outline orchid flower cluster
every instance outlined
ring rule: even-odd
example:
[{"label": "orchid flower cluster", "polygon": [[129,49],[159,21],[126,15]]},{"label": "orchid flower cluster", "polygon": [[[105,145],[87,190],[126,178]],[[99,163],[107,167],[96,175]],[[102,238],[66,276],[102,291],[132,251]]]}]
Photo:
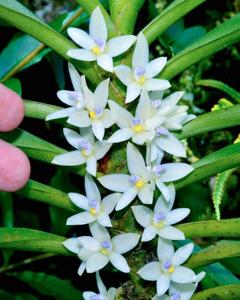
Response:
[{"label": "orchid flower cluster", "polygon": [[[199,282],[204,276],[203,272],[197,275],[190,269],[181,265],[189,258],[193,250],[192,242],[174,251],[173,241],[185,239],[184,233],[173,226],[187,217],[190,212],[188,208],[173,209],[175,197],[175,188],[172,182],[185,177],[194,170],[187,163],[163,163],[164,152],[179,157],[186,158],[186,151],[184,146],[171,131],[181,130],[183,125],[195,116],[187,114],[188,106],[177,105],[184,93],[176,92],[164,98],[162,93],[171,86],[169,81],[155,78],[166,65],[167,59],[162,57],[149,61],[149,48],[145,35],[140,32],[138,36],[128,35],[118,37],[108,40],[107,28],[99,6],[93,12],[90,19],[89,34],[80,29],[68,28],[68,34],[82,49],[70,49],[67,54],[72,58],[83,61],[96,61],[97,65],[108,72],[113,72],[127,88],[125,103],[137,101],[135,113],[130,112],[109,98],[109,79],[102,81],[93,92],[89,89],[85,76],[80,76],[72,64],[69,64],[69,71],[74,90],[62,90],[57,93],[58,98],[69,107],[48,115],[47,120],[67,117],[67,123],[79,128],[79,132],[64,127],[64,136],[75,150],[56,156],[53,161],[54,164],[65,166],[77,166],[86,164],[85,195],[69,192],[69,198],[82,211],[67,219],[67,225],[89,225],[91,235],[69,238],[64,242],[64,246],[78,256],[81,261],[78,273],[81,277],[84,271],[91,273],[96,272],[96,276],[99,293],[84,292],[83,297],[87,300],[115,300],[116,289],[111,288],[107,291],[98,272],[109,263],[122,272],[127,273],[131,271],[127,261],[123,255],[137,246],[141,235],[135,233],[123,233],[112,237],[107,229],[112,226],[110,215],[129,206],[138,197],[140,204],[135,201],[131,209],[136,220],[143,229],[141,241],[148,242],[158,236],[157,253],[158,260],[144,265],[138,272],[140,277],[149,281],[156,281],[157,293],[153,300],[187,300],[191,298]],[[93,178],[97,173],[97,162],[104,157],[114,143],[120,143],[128,140],[126,154],[129,174],[110,174],[98,178],[99,184],[113,192],[103,199]],[[132,59],[132,67],[121,65],[114,67],[113,58],[127,51],[136,42]],[[119,129],[105,140],[105,131],[116,124]],[[148,206],[154,203],[154,195],[159,189],[160,193],[152,211]],[[146,147],[146,157],[143,157],[136,145]]]}]

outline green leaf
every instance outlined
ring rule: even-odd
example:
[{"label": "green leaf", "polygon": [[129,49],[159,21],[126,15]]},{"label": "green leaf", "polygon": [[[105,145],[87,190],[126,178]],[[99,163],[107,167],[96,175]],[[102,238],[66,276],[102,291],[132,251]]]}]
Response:
[{"label": "green leaf", "polygon": [[168,63],[166,67],[161,73],[159,77],[166,79],[170,79],[177,75],[187,68],[195,63],[200,61],[209,56],[223,49],[240,40],[240,29],[239,31],[240,14],[237,15],[226,21],[209,32],[205,36],[198,40],[190,46],[186,48],[178,54],[171,59]]},{"label": "green leaf", "polygon": [[77,210],[76,208],[70,200],[66,193],[60,190],[38,182],[33,180],[29,180],[27,184],[25,185],[23,189],[20,190],[16,193],[18,194],[32,200],[34,200],[45,203],[50,204],[59,208],[61,208],[70,212],[76,212]]},{"label": "green leaf", "polygon": [[[67,50],[75,48],[77,47],[69,41],[62,35],[46,24],[42,21],[35,15],[25,7],[15,0],[0,0],[0,19],[13,26],[21,30],[35,38],[51,48],[64,58],[68,60],[70,59],[67,55]],[[94,82],[98,82],[98,78],[96,72],[92,68],[91,64],[82,62],[75,62],[81,72]]]},{"label": "green leaf", "polygon": [[[3,84],[6,86],[10,89],[17,93],[17,94],[21,96],[22,94],[22,88],[20,80],[16,78],[12,78],[8,80]],[[1,61],[0,64],[1,66]]]},{"label": "green leaf", "polygon": [[31,294],[21,293],[16,294],[16,295],[3,290],[0,290],[0,299],[9,300],[37,300],[39,299],[32,295]]},{"label": "green leaf", "polygon": [[26,283],[41,294],[46,296],[50,296],[57,300],[78,300],[83,299],[82,294],[80,291],[73,287],[70,281],[62,279],[56,276],[38,272],[25,271],[21,273],[10,273],[9,275],[13,276],[22,281]]},{"label": "green leaf", "polygon": [[11,249],[28,251],[39,252],[46,252],[53,253],[61,255],[68,255],[66,256],[73,255],[67,250],[66,250],[62,244],[65,238],[60,236],[49,233],[31,229],[19,228],[0,228],[0,250],[7,249]]},{"label": "green leaf", "polygon": [[208,289],[197,293],[193,295],[192,300],[207,300],[205,299],[214,300],[236,300],[240,299],[240,286],[239,284],[235,284],[235,285],[220,286],[215,288]]}]

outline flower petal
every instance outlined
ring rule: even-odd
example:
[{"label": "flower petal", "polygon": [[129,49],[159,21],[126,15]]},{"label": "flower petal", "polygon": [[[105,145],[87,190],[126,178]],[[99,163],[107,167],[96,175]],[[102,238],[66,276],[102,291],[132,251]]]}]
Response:
[{"label": "flower petal", "polygon": [[99,120],[93,120],[92,125],[92,129],[95,136],[99,141],[102,141],[105,133],[105,129],[102,122]]},{"label": "flower petal", "polygon": [[86,196],[76,193],[69,193],[68,195],[70,199],[75,205],[84,210],[87,210],[88,208],[88,200]]},{"label": "flower petal", "polygon": [[101,184],[106,188],[113,191],[118,192],[125,192],[131,187],[129,181],[130,176],[129,175],[121,174],[113,174],[109,175],[106,175],[99,178],[98,179]]},{"label": "flower petal", "polygon": [[177,266],[171,276],[171,280],[177,283],[179,283],[183,284],[192,282],[196,281],[196,276],[194,272],[190,269],[185,267],[179,266]]},{"label": "flower petal", "polygon": [[140,85],[137,83],[135,82],[130,83],[127,87],[127,93],[125,103],[129,103],[136,99],[139,96],[142,89]]},{"label": "flower petal", "polygon": [[76,214],[72,216],[67,219],[66,225],[83,225],[91,223],[96,220],[96,217],[92,215],[88,212],[82,212],[77,214]]},{"label": "flower petal", "polygon": [[92,237],[90,236],[82,236],[78,238],[81,245],[85,248],[93,252],[98,251],[99,251],[100,247],[100,246],[99,242]]},{"label": "flower petal", "polygon": [[76,254],[78,254],[80,250],[82,247],[82,246],[78,238],[70,238],[66,240],[63,243],[64,247],[68,249],[70,251]]},{"label": "flower petal", "polygon": [[129,128],[122,128],[120,129],[115,132],[114,133],[107,141],[110,143],[117,143],[122,142],[128,140],[132,137],[132,133],[133,134],[131,129]]},{"label": "flower petal", "polygon": [[165,114],[171,111],[176,105],[182,97],[184,93],[182,92],[176,92],[169,95],[169,96],[164,99],[163,100],[158,110],[159,114]]},{"label": "flower petal", "polygon": [[98,221],[100,225],[104,226],[105,227],[112,227],[111,219],[110,219],[109,215],[105,213],[101,213],[97,218]]},{"label": "flower petal", "polygon": [[69,63],[68,62],[68,67],[69,73],[74,90],[75,91],[80,92],[78,93],[82,93],[81,81],[81,77],[77,70],[74,66],[73,64]]},{"label": "flower petal", "polygon": [[114,300],[116,296],[117,290],[117,289],[112,287],[110,288],[109,288],[107,292],[107,296],[108,298],[106,299],[113,300]]},{"label": "flower petal", "polygon": [[172,241],[164,239],[159,238],[158,241],[157,249],[157,253],[159,260],[163,262],[163,261],[170,260],[171,260],[172,257],[174,253],[174,249]]},{"label": "flower petal", "polygon": [[83,299],[86,300],[90,300],[94,298],[92,297],[97,295],[97,294],[93,292],[89,291],[85,291],[84,293],[83,291]]},{"label": "flower petal", "polygon": [[133,206],[131,207],[133,211],[134,216],[136,220],[141,226],[146,228],[147,227],[152,223],[153,215],[153,211],[149,208],[145,206],[141,205],[136,205],[138,206]]},{"label": "flower petal", "polygon": [[98,160],[104,157],[111,147],[113,145],[103,140],[102,142],[96,142],[95,147],[95,156],[97,160]]},{"label": "flower petal", "polygon": [[184,240],[185,238],[185,236],[183,232],[176,228],[172,226],[164,226],[164,227],[158,230],[158,232],[159,236],[165,239],[172,240]]},{"label": "flower petal", "polygon": [[159,262],[151,262],[145,265],[137,272],[140,276],[142,278],[145,280],[151,281],[155,281],[160,277],[162,273],[161,270],[161,266]]},{"label": "flower petal", "polygon": [[114,72],[118,78],[123,84],[127,86],[134,81],[134,78],[132,69],[129,67],[124,65],[120,65],[114,68]]},{"label": "flower petal", "polygon": [[86,174],[85,179],[85,188],[86,194],[88,198],[89,199],[98,201],[100,204],[101,200],[101,195],[97,186],[92,177],[88,174]]},{"label": "flower petal", "polygon": [[123,36],[117,37],[110,39],[107,43],[107,48],[106,50],[108,54],[112,57],[115,57],[123,53],[129,49],[133,44],[136,40],[136,37],[133,35],[125,35]]},{"label": "flower petal", "polygon": [[62,154],[55,156],[51,163],[64,166],[72,166],[84,164],[86,161],[85,157],[83,156],[79,150],[74,150],[76,151],[73,151]]},{"label": "flower petal", "polygon": [[105,21],[103,15],[98,5],[94,10],[91,15],[89,27],[89,31],[90,35],[93,39],[100,39],[104,41],[105,43],[107,40],[107,29]]},{"label": "flower petal", "polygon": [[140,236],[139,234],[133,233],[127,233],[123,234],[119,234],[112,238],[112,243],[114,251],[115,251],[120,254],[123,254],[129,251],[134,248],[138,244]]},{"label": "flower petal", "polygon": [[190,211],[190,209],[186,208],[177,208],[179,209],[175,209],[168,213],[167,217],[166,215],[166,220],[169,225],[171,225],[177,223],[181,221],[189,215]]},{"label": "flower petal", "polygon": [[88,173],[95,177],[96,176],[97,166],[97,161],[95,157],[93,156],[91,156],[87,158],[86,163],[86,169]]},{"label": "flower petal", "polygon": [[47,114],[46,121],[47,121],[68,117],[74,113],[75,112],[75,108],[74,107],[70,107],[68,108],[62,109],[48,115]]},{"label": "flower petal", "polygon": [[115,119],[117,125],[121,128],[130,128],[131,126],[131,122],[133,117],[132,114],[115,102],[110,100],[109,99],[108,103],[112,113]]},{"label": "flower petal", "polygon": [[97,58],[97,64],[103,69],[107,71],[112,73],[113,71],[113,60],[111,56],[107,54],[103,54],[105,53],[98,55]]},{"label": "flower petal", "polygon": [[130,272],[130,269],[126,260],[121,254],[114,252],[110,255],[110,258],[109,256],[110,261],[114,267],[121,271],[121,272],[128,273]]},{"label": "flower petal", "polygon": [[86,262],[82,262],[79,267],[78,271],[78,275],[81,276],[82,276],[82,275],[84,272],[86,268]]},{"label": "flower petal", "polygon": [[148,79],[144,85],[144,88],[148,91],[161,90],[165,90],[171,87],[171,85],[169,81],[168,80],[158,79]]},{"label": "flower petal", "polygon": [[112,112],[108,109],[105,109],[103,113],[100,118],[100,119],[103,124],[104,128],[108,128],[112,126],[115,122]]},{"label": "flower petal", "polygon": [[145,162],[141,154],[137,148],[131,143],[128,143],[127,146],[127,163],[130,174],[137,175],[141,177],[145,180],[148,180],[150,176],[149,172],[146,167]]},{"label": "flower petal", "polygon": [[162,211],[166,214],[171,210],[173,206],[175,201],[175,197],[176,193],[174,184],[169,184],[167,188],[168,188],[169,195],[169,199],[168,203],[162,194],[158,199],[158,200],[155,205],[154,211],[155,213],[159,212],[163,212]]},{"label": "flower petal", "polygon": [[152,78],[159,74],[166,65],[167,61],[167,58],[165,57],[160,57],[158,58],[153,60],[147,64],[146,69],[146,75],[148,78]]},{"label": "flower petal", "polygon": [[162,274],[157,280],[157,294],[160,296],[164,294],[169,288],[170,283],[170,279],[168,275]]},{"label": "flower petal", "polygon": [[78,253],[78,256],[80,260],[85,261],[92,255],[92,251],[84,247],[82,247]]},{"label": "flower petal", "polygon": [[101,243],[101,242],[106,240],[110,240],[110,235],[107,229],[96,222],[89,224],[89,228],[92,235],[95,239]]},{"label": "flower petal", "polygon": [[67,29],[67,32],[68,34],[74,42],[83,48],[90,50],[90,49],[94,47],[94,41],[92,37],[83,30],[81,29],[71,27]]},{"label": "flower petal", "polygon": [[179,157],[186,157],[186,151],[184,146],[173,134],[169,133],[166,135],[161,135],[160,137],[156,138],[156,143],[158,147],[162,149],[166,152]]},{"label": "flower petal", "polygon": [[90,120],[88,112],[85,110],[79,110],[74,113],[68,118],[67,123],[68,123],[75,126],[80,127],[89,127],[91,124],[91,120]]},{"label": "flower petal", "polygon": [[115,209],[117,211],[122,209],[129,205],[135,198],[137,195],[137,190],[131,187],[128,190],[123,193],[118,202]]},{"label": "flower petal", "polygon": [[86,265],[86,271],[89,273],[93,273],[103,268],[108,264],[109,260],[108,256],[102,254],[98,252],[96,253],[95,253],[87,260]]},{"label": "flower petal", "polygon": [[96,104],[100,106],[103,110],[106,107],[108,99],[109,89],[108,90],[110,79],[106,79],[99,84],[98,85],[94,92],[95,97],[96,101]]},{"label": "flower petal", "polygon": [[141,93],[139,101],[136,110],[136,114],[135,112],[136,117],[141,119],[144,121],[152,117],[153,113],[153,107],[148,95],[146,91],[143,90]]},{"label": "flower petal", "polygon": [[96,280],[98,289],[101,294],[105,294],[107,291],[105,286],[100,276],[99,272],[97,272],[96,275]]},{"label": "flower petal", "polygon": [[82,139],[80,135],[75,131],[67,128],[64,128],[63,131],[64,135],[66,139],[70,145],[77,149],[79,148],[79,144]]},{"label": "flower petal", "polygon": [[144,242],[150,241],[150,240],[154,239],[157,233],[157,231],[155,227],[151,226],[150,226],[146,228],[145,228],[143,232],[141,241]]},{"label": "flower petal", "polygon": [[152,204],[153,200],[154,186],[151,184],[147,183],[139,190],[138,195],[138,196],[141,202],[145,204]]},{"label": "flower petal", "polygon": [[68,56],[77,60],[88,61],[94,61],[96,60],[96,56],[89,50],[83,49],[71,49],[67,51],[67,54]]},{"label": "flower petal", "polygon": [[145,68],[148,63],[149,59],[149,48],[147,40],[145,36],[141,31],[138,35],[136,45],[133,54],[132,63],[132,67],[133,69],[140,68]]},{"label": "flower petal", "polygon": [[195,169],[191,166],[185,163],[165,163],[167,164],[163,164],[164,168],[164,170],[160,177],[162,182],[169,182],[177,180],[182,178],[186,176],[194,170]]},{"label": "flower petal", "polygon": [[60,90],[57,92],[57,96],[61,101],[62,102],[70,106],[75,106],[77,102],[82,102],[82,104],[84,104],[83,100],[83,96],[81,92],[65,90]]},{"label": "flower petal", "polygon": [[117,203],[121,196],[121,194],[119,193],[114,193],[112,194],[111,194],[103,198],[102,203],[102,207],[105,212],[105,213],[110,214],[114,209]]},{"label": "flower petal", "polygon": [[155,135],[155,130],[150,130],[152,131],[144,131],[137,133],[133,135],[132,140],[133,142],[139,145],[143,145],[144,144],[152,141]]},{"label": "flower petal", "polygon": [[174,254],[172,258],[172,262],[176,267],[176,265],[178,266],[182,264],[189,258],[193,251],[194,246],[193,243],[189,243],[189,244],[183,246],[178,249]]}]

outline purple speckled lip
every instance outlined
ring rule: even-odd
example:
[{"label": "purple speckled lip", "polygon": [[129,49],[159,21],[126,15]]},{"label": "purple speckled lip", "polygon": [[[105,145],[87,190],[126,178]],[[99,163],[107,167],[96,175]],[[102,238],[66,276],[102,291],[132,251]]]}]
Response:
[{"label": "purple speckled lip", "polygon": [[136,76],[140,76],[139,77],[144,75],[146,71],[146,69],[142,67],[137,67],[135,70],[135,72]]},{"label": "purple speckled lip", "polygon": [[106,249],[110,249],[111,248],[111,244],[110,241],[106,240],[101,243],[102,248]]},{"label": "purple speckled lip", "polygon": [[131,175],[129,179],[130,183],[134,185],[139,179],[140,181],[140,177],[136,175]]},{"label": "purple speckled lip", "polygon": [[132,126],[134,126],[142,124],[142,120],[139,118],[135,118],[137,117],[133,118],[131,122],[132,122]]},{"label": "purple speckled lip", "polygon": [[92,208],[97,208],[99,203],[97,203],[99,202],[94,199],[90,199],[89,202],[89,206]]},{"label": "purple speckled lip", "polygon": [[96,45],[100,47],[100,48],[104,46],[105,43],[104,42],[101,38],[95,38],[94,41]]},{"label": "purple speckled lip", "polygon": [[165,166],[161,165],[158,165],[154,167],[154,172],[158,175],[160,175],[164,170],[165,172],[166,167],[165,169]]},{"label": "purple speckled lip", "polygon": [[180,293],[174,292],[175,293],[171,294],[170,299],[173,300],[181,300],[181,296]]},{"label": "purple speckled lip", "polygon": [[158,223],[162,221],[166,218],[166,215],[163,213],[157,213],[156,215],[155,213],[154,220],[155,221]]},{"label": "purple speckled lip", "polygon": [[100,294],[97,294],[90,296],[90,300],[104,300],[104,296]]},{"label": "purple speckled lip", "polygon": [[156,134],[157,136],[164,135],[164,136],[168,135],[169,131],[166,129],[162,127],[158,127],[157,129],[156,127]]},{"label": "purple speckled lip", "polygon": [[168,270],[171,266],[172,265],[171,260],[166,260],[163,265],[164,268]]},{"label": "purple speckled lip", "polygon": [[80,149],[83,150],[84,150],[88,153],[90,153],[92,147],[90,142],[85,140],[82,140],[79,144]]}]

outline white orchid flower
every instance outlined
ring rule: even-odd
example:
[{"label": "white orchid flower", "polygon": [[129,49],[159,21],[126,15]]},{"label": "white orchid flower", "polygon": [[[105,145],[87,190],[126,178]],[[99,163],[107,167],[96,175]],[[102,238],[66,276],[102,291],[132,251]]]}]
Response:
[{"label": "white orchid flower", "polygon": [[142,205],[132,206],[133,214],[137,221],[144,229],[141,241],[146,242],[152,240],[157,235],[162,238],[166,239],[175,240],[184,240],[185,238],[184,233],[178,229],[172,226],[187,217],[190,212],[189,208],[180,208],[172,210],[174,202],[175,196],[175,189],[173,183],[169,188],[171,192],[171,197],[168,203],[163,197],[164,196],[160,196],[156,203],[153,211],[149,208]]},{"label": "white orchid flower", "polygon": [[132,63],[132,69],[129,67],[124,65],[120,65],[114,68],[114,71],[116,75],[123,84],[127,86],[126,104],[135,100],[139,96],[142,90],[151,91],[168,89],[171,86],[168,80],[157,79],[153,78],[160,73],[165,66],[167,62],[167,57],[161,57],[153,60],[149,63],[149,48],[147,40],[143,33],[140,32],[138,36],[136,46],[133,54]]},{"label": "white orchid flower", "polygon": [[70,124],[78,127],[83,128],[91,126],[93,132],[95,136],[98,140],[102,141],[105,133],[105,128],[108,128],[114,124],[114,120],[111,111],[108,109],[106,109],[108,98],[108,93],[109,79],[102,81],[97,87],[94,93],[91,92],[88,87],[86,81],[85,76],[82,76],[82,87],[84,100],[85,104],[83,108],[77,111],[70,116],[67,121]]},{"label": "white orchid flower", "polygon": [[126,35],[118,37],[115,37],[107,41],[108,36],[106,24],[100,8],[96,7],[92,13],[90,18],[89,31],[89,35],[84,31],[80,29],[74,28],[69,28],[67,32],[73,41],[84,49],[71,49],[67,52],[68,56],[78,60],[87,61],[96,61],[99,66],[105,70],[109,72],[113,72],[113,58],[118,56],[128,50],[133,44],[136,40],[136,37],[133,35]]},{"label": "white orchid flower", "polygon": [[117,290],[115,290],[117,289],[112,287],[107,290],[100,276],[99,272],[96,272],[96,279],[97,285],[99,292],[98,294],[90,291],[83,292],[83,296],[84,300],[113,300],[115,299]]},{"label": "white orchid flower", "polygon": [[86,196],[80,194],[74,193],[70,193],[68,194],[72,202],[77,206],[84,210],[84,212],[79,213],[72,216],[67,219],[67,225],[82,225],[89,224],[96,221],[103,226],[112,226],[109,214],[113,211],[115,206],[121,195],[122,194],[116,193],[106,196],[101,202],[101,196],[98,188],[91,176],[88,173],[85,177],[85,186]]},{"label": "white orchid flower", "polygon": [[55,156],[51,163],[64,166],[76,166],[81,165],[86,163],[86,169],[89,174],[96,176],[97,165],[97,161],[104,157],[111,147],[111,145],[105,141],[99,141],[95,142],[93,134],[90,128],[85,128],[80,130],[81,135],[74,131],[66,128],[63,129],[64,135],[67,140],[76,150]]},{"label": "white orchid flower", "polygon": [[137,148],[130,143],[128,143],[127,148],[127,160],[128,168],[130,175],[124,174],[116,174],[106,175],[102,177],[98,178],[101,184],[106,188],[113,191],[123,193],[118,202],[116,206],[116,210],[121,210],[127,206],[138,196],[141,202],[145,204],[151,204],[153,200],[154,185],[151,181],[151,173],[147,168],[145,164],[144,160]]},{"label": "white orchid flower", "polygon": [[172,282],[169,291],[169,295],[163,294],[165,295],[159,296],[155,295],[152,299],[153,300],[190,300],[192,296],[197,288],[199,282],[203,279],[206,274],[205,272],[200,272],[200,273],[196,275],[196,282],[192,283],[180,284]]},{"label": "white orchid flower", "polygon": [[46,117],[46,121],[68,117],[74,113],[76,111],[83,108],[84,106],[84,101],[82,91],[82,83],[81,78],[79,74],[73,65],[69,63],[68,68],[71,80],[74,90],[74,91],[65,90],[61,90],[57,92],[57,97],[64,103],[70,106],[70,107],[63,109],[60,110],[50,114]]},{"label": "white orchid flower", "polygon": [[167,202],[168,202],[171,196],[171,192],[170,187],[165,184],[171,182],[181,179],[191,173],[194,169],[192,166],[185,163],[166,163],[164,164],[159,164],[150,166],[149,169],[151,169],[152,175],[152,179],[155,183],[158,188],[161,192]]},{"label": "white orchid flower", "polygon": [[131,138],[133,142],[140,145],[151,142],[154,138],[156,133],[155,128],[159,126],[164,122],[165,118],[158,115],[157,110],[153,107],[151,102],[146,91],[142,91],[140,99],[137,106],[135,116],[134,116],[129,112],[114,101],[109,101],[109,105],[112,113],[115,118],[116,123],[120,129],[115,132],[107,141],[111,143],[116,143],[120,142],[125,141]]},{"label": "white orchid flower", "polygon": [[111,238],[106,228],[100,225],[96,222],[90,224],[90,229],[92,236],[83,236],[78,238],[78,242],[83,246],[84,251],[79,250],[78,254],[79,258],[83,261],[86,268],[87,273],[92,273],[97,271],[103,268],[110,262],[116,268],[122,272],[127,273],[131,271],[126,260],[122,254],[126,253],[135,247],[138,243],[140,236],[139,234],[133,233],[120,234],[115,236],[111,239]]},{"label": "white orchid flower", "polygon": [[151,262],[147,264],[138,271],[138,274],[144,279],[150,281],[156,281],[157,289],[157,295],[160,296],[164,294],[169,288],[173,282],[176,283],[183,284],[196,282],[197,278],[195,274],[191,269],[181,266],[189,257],[193,250],[193,244],[191,243],[181,247],[174,253],[174,248],[172,243],[170,240],[160,239],[158,241],[157,253],[159,262]]}]

